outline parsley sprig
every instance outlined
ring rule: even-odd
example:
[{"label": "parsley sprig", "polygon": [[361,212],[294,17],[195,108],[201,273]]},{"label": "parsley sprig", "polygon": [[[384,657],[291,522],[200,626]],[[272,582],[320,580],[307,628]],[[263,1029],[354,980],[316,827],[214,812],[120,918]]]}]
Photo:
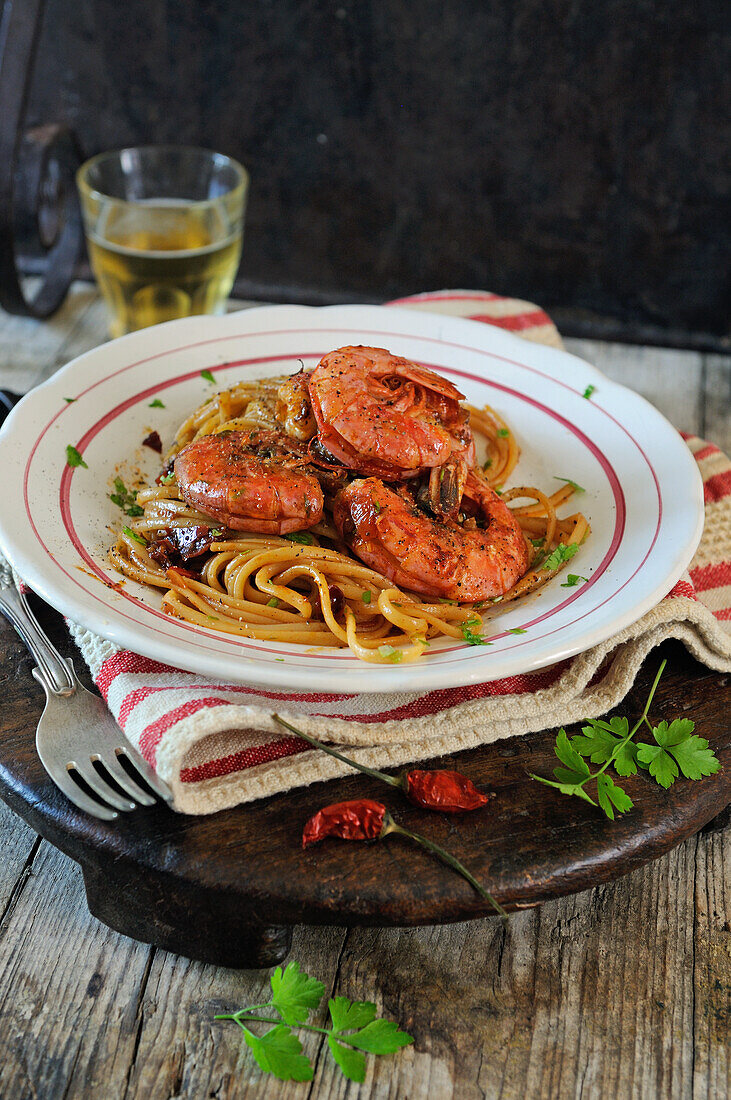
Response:
[{"label": "parsley sprig", "polygon": [[[301,971],[296,961],[291,961],[284,970],[277,966],[270,978],[272,996],[268,1002],[241,1009],[234,1013],[216,1015],[214,1019],[234,1021],[243,1031],[244,1039],[261,1069],[283,1080],[307,1081],[313,1079],[314,1067],[302,1050],[302,1046],[292,1027],[326,1035],[330,1053],[346,1078],[361,1083],[365,1077],[365,1052],[377,1055],[390,1054],[413,1042],[413,1038],[399,1029],[395,1022],[376,1017],[376,1005],[370,1002],[354,1002],[342,996],[328,999],[330,1027],[320,1027],[307,1023],[309,1016],[320,1004],[324,994],[324,984]],[[274,1024],[261,1036],[252,1031],[248,1025],[253,1022]],[[273,1017],[261,1015],[261,1011],[270,1009],[277,1014]]]},{"label": "parsley sprig", "polygon": [[302,531],[292,532],[284,535],[283,538],[291,542],[306,545],[314,545],[315,541],[314,537],[309,531]]},{"label": "parsley sprig", "polygon": [[66,446],[66,459],[68,467],[82,467],[88,470],[88,466],[81,453],[75,446],[70,444]]},{"label": "parsley sprig", "polygon": [[129,538],[143,546],[147,546],[147,540],[127,526],[123,526],[122,529],[123,533]]},{"label": "parsley sprig", "polygon": [[[614,820],[615,812],[624,813],[633,808],[633,801],[607,772],[611,765],[618,776],[627,777],[637,774],[639,768],[645,769],[664,788],[669,788],[681,772],[686,778],[696,780],[720,771],[721,765],[707,741],[693,733],[695,723],[688,719],[678,719],[653,726],[647,716],[658,684],[667,662],[663,660],[656,676],[643,712],[631,730],[627,718],[614,716],[607,721],[592,720],[582,728],[582,734],[570,739],[563,728],[559,731],[554,751],[562,766],[554,768],[555,781],[531,773],[531,778],[600,807],[609,819]],[[635,735],[643,724],[650,730],[655,744],[633,741]],[[586,789],[586,785],[596,781],[596,803]],[[584,757],[602,766],[592,773]]]},{"label": "parsley sprig", "polygon": [[561,584],[561,587],[574,587],[581,581],[588,583],[588,578],[575,574],[569,573],[565,582]]},{"label": "parsley sprig", "polygon": [[573,491],[580,494],[585,492],[585,489],[572,479],[561,477],[554,475],[554,479],[564,482],[566,485],[570,486]]},{"label": "parsley sprig", "polygon": [[554,570],[559,568],[561,564],[571,559],[579,551],[579,545],[576,543],[568,543],[570,544],[559,543],[542,564],[542,569],[547,570]]},{"label": "parsley sprig", "polygon": [[493,644],[488,640],[483,638],[481,634],[475,632],[471,627],[475,627],[481,630],[483,626],[482,620],[478,617],[472,617],[458,625],[465,641],[471,645],[488,645]]},{"label": "parsley sprig", "polygon": [[110,495],[109,499],[116,505],[123,510],[126,515],[132,517],[138,517],[144,515],[144,509],[136,503],[137,490],[127,490],[122,479],[117,476],[114,481],[115,492]]},{"label": "parsley sprig", "polygon": [[378,653],[385,659],[393,663],[399,663],[402,659],[403,655],[403,651],[388,644],[383,644],[378,647]]}]

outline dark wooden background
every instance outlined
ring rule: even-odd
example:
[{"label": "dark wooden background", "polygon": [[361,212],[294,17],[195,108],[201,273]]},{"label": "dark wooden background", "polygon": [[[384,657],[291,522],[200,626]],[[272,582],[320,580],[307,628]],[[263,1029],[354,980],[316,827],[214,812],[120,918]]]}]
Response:
[{"label": "dark wooden background", "polygon": [[727,332],[729,230],[728,111],[731,62],[728,9],[722,0],[410,0],[65,0],[48,0],[30,105],[30,123],[61,120],[73,123],[87,154],[131,143],[171,141],[209,145],[242,159],[252,172],[252,186],[240,288],[265,296],[322,300],[387,297],[442,286],[474,286],[531,298],[554,310],[565,332],[579,332],[585,319],[606,323],[602,334],[645,340],[673,330],[695,343]]}]

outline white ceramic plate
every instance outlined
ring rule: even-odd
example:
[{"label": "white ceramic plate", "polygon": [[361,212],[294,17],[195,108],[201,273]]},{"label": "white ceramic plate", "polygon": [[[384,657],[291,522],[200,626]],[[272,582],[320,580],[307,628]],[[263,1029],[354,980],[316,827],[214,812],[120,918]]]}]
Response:
[{"label": "white ceramic plate", "polygon": [[[372,306],[303,307],[278,306],[172,322],[113,341],[71,362],[17,406],[0,434],[1,503],[0,545],[19,571],[45,600],[100,635],[152,658],[229,682],[321,691],[375,692],[459,686],[530,671],[585,650],[635,621],[669,591],[689,563],[700,538],[703,519],[702,485],[696,465],[676,430],[641,397],[609,381],[592,366],[568,354],[516,338],[492,326],[434,314]],[[154,428],[168,447],[178,423],[214,389],[200,374],[210,369],[220,389],[240,379],[297,371],[301,360],[310,367],[328,350],[347,344],[377,345],[428,365],[452,379],[475,405],[490,403],[508,419],[523,452],[511,483],[536,484],[552,491],[561,483],[554,478],[571,478],[586,489],[577,504],[591,520],[592,536],[571,562],[570,570],[589,581],[567,589],[560,575],[526,601],[513,606],[493,624],[492,646],[473,646],[447,641],[433,645],[420,663],[372,666],[354,659],[347,650],[316,649],[234,638],[172,619],[161,612],[158,594],[128,581],[122,589],[109,587],[120,579],[106,560],[111,528],[122,518],[108,497],[114,475],[140,467],[153,478],[159,471],[159,457],[140,442]],[[67,443],[80,449],[89,469],[66,465]],[[597,387],[589,400],[582,396],[588,385]],[[155,397],[166,407],[149,408]]]}]

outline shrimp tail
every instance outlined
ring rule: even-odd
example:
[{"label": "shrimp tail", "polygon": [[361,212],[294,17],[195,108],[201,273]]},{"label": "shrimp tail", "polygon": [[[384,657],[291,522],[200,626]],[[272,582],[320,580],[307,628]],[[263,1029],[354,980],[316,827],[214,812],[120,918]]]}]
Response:
[{"label": "shrimp tail", "polygon": [[443,466],[433,468],[430,474],[428,486],[428,498],[431,509],[435,516],[445,519],[456,519],[459,512],[468,474],[468,468],[464,459],[460,456],[453,456]]}]

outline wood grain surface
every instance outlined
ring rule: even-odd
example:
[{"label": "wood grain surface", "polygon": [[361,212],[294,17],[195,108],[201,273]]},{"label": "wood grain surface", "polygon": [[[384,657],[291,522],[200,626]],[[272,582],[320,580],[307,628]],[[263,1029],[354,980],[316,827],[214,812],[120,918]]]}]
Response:
[{"label": "wood grain surface", "polygon": [[[5,668],[26,670],[10,679],[0,722],[0,795],[34,828],[82,865],[91,912],[116,930],[194,958],[231,966],[275,965],[287,955],[290,937],[282,927],[300,924],[409,925],[457,921],[491,914],[492,908],[467,883],[409,842],[393,837],[380,844],[355,846],[331,840],[304,853],[301,848],[301,827],[318,806],[364,796],[382,801],[405,828],[427,835],[459,858],[507,909],[525,908],[611,880],[660,855],[700,829],[726,806],[731,788],[731,727],[725,721],[731,702],[731,688],[719,685],[724,678],[693,661],[680,644],[666,644],[649,658],[617,713],[640,715],[662,655],[668,656],[668,667],[656,694],[651,715],[672,717],[694,712],[698,733],[709,738],[725,769],[699,783],[678,782],[665,792],[643,772],[621,783],[635,803],[634,811],[611,822],[582,800],[565,798],[529,778],[529,772],[552,776],[555,729],[499,742],[434,761],[434,766],[457,768],[496,796],[485,809],[456,818],[417,809],[378,781],[362,775],[303,788],[207,816],[175,815],[164,804],[103,823],[74,808],[49,779],[35,752],[34,733],[45,699],[30,675],[32,660],[10,626],[0,619],[0,652]],[[61,617],[36,600],[37,617],[64,657],[75,653]]]},{"label": "wood grain surface", "polygon": [[[613,882],[512,915],[507,930],[491,918],[422,928],[297,928],[291,955],[325,983],[327,994],[372,1000],[416,1037],[415,1044],[392,1058],[369,1058],[364,1086],[349,1085],[335,1072],[317,1037],[309,1036],[304,1047],[317,1066],[310,1085],[285,1085],[263,1076],[246,1053],[233,1026],[213,1023],[213,1014],[260,1000],[267,974],[198,964],[111,932],[88,914],[80,869],[0,803],[0,1093],[3,1098],[169,1100],[261,1098],[468,1098],[701,1098],[717,1100],[731,1094],[731,836],[727,813],[671,852]],[[676,357],[648,349],[584,342],[573,347],[619,381],[641,386],[679,428],[706,434],[728,450],[731,443],[729,360],[686,353]],[[86,349],[105,337],[105,316],[94,295],[79,287],[71,313],[51,341],[47,326],[15,320],[11,339],[0,320],[0,385],[11,386],[20,369],[39,381],[69,355]],[[17,648],[12,664],[3,665],[3,689],[34,707],[39,703],[35,681],[26,689],[29,661]],[[730,680],[694,666],[706,685],[712,719],[728,732],[729,713],[715,709]],[[679,687],[674,702],[701,723],[705,718]],[[679,647],[670,646],[671,671],[691,662]],[[20,733],[6,709],[0,711],[3,735]],[[33,359],[35,338],[43,344]]]}]

